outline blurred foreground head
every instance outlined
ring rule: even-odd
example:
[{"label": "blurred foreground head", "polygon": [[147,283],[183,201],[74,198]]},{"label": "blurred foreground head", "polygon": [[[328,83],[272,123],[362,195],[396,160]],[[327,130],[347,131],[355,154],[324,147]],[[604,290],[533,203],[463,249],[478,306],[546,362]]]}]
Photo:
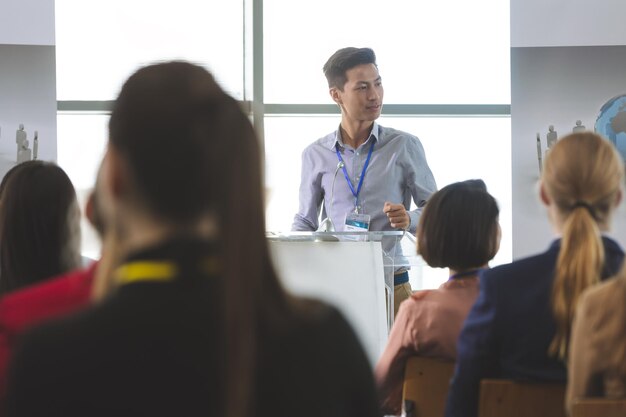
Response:
[{"label": "blurred foreground head", "polygon": [[210,73],[201,67],[185,62],[166,62],[142,68],[132,75],[125,83],[114,106],[109,124],[110,137],[102,175],[103,187],[113,207],[113,225],[121,241],[131,239],[135,233],[125,234],[128,229],[136,230],[141,222],[150,225],[149,230],[162,229],[164,238],[185,235],[217,240],[224,288],[223,295],[225,334],[219,340],[226,345],[228,368],[224,374],[227,396],[225,403],[230,415],[237,416],[246,413],[254,379],[254,365],[257,342],[256,329],[258,323],[286,316],[287,298],[278,282],[269,257],[265,234],[259,145],[253,127],[237,102],[220,88]]}]

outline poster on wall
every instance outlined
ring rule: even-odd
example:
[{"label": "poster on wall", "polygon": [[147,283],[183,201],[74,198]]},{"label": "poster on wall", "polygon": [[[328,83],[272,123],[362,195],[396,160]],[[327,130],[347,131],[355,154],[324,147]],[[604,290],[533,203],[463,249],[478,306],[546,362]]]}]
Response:
[{"label": "poster on wall", "polygon": [[[626,73],[623,69],[626,62],[626,33],[621,22],[626,11],[626,3],[612,0],[556,0],[547,2],[543,0],[510,0],[511,52],[511,97],[513,258],[517,259],[546,249],[557,236],[548,221],[546,210],[539,198],[540,158],[545,159],[546,148],[556,139],[575,130],[595,131],[611,141],[626,160],[626,98]],[[622,204],[614,218],[611,234],[622,244],[626,244],[626,205]]]},{"label": "poster on wall", "polygon": [[4,176],[5,172],[17,163],[32,159],[56,160],[56,99],[55,76],[55,47],[47,45],[28,45],[0,44],[0,121],[0,175]]},{"label": "poster on wall", "polygon": [[626,160],[626,73],[623,69],[626,65],[626,46],[569,46],[565,47],[536,47],[512,48],[511,54],[512,66],[512,106],[514,110],[513,133],[519,138],[526,138],[531,147],[535,145],[535,141],[538,136],[543,153],[556,138],[576,130],[585,130],[596,131],[612,142]]},{"label": "poster on wall", "polygon": [[3,0],[0,4],[0,177],[17,162],[35,158],[56,161],[56,86],[54,12],[56,2],[48,0]]},{"label": "poster on wall", "polygon": [[[585,46],[559,46],[511,47],[511,117],[513,160],[513,207],[514,258],[518,258],[538,251],[555,237],[547,219],[546,211],[537,198],[540,167],[548,149],[558,138],[574,131],[595,131],[613,143],[626,162],[626,71],[626,46],[616,45],[602,46],[589,45]],[[614,221],[613,236],[619,236],[626,228],[626,211],[622,205]]]}]

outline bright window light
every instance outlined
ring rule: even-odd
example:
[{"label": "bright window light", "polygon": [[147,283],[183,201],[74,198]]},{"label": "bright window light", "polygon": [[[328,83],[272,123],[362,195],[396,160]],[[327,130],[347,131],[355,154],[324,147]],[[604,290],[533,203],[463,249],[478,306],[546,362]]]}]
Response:
[{"label": "bright window light", "polygon": [[385,102],[400,104],[510,104],[509,13],[509,2],[500,0],[449,0],[433,1],[393,0],[385,2],[374,0],[345,1],[329,0],[317,0],[313,2],[301,2],[290,0],[264,0],[264,27],[265,101],[269,103],[329,103],[328,88],[322,72],[323,64],[334,51],[345,46],[371,47],[375,50],[385,90]]},{"label": "bright window light", "polygon": [[106,1],[56,0],[57,96],[59,100],[111,100],[115,98],[127,77],[139,67],[156,61],[183,59],[204,65],[212,72],[223,87],[236,98],[243,99],[243,1],[195,0],[178,0],[174,2],[147,0],[112,0]]}]

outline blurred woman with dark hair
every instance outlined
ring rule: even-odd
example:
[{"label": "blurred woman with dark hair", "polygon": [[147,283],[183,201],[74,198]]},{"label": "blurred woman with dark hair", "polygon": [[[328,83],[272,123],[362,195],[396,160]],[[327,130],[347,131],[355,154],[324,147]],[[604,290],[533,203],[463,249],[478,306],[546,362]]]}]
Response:
[{"label": "blurred woman with dark hair", "polygon": [[17,165],[7,172],[0,184],[0,295],[6,293],[79,267],[81,263],[80,248],[80,212],[74,188],[66,173],[54,163],[39,161],[29,161]]},{"label": "blurred woman with dark hair", "polygon": [[418,252],[430,267],[449,268],[449,279],[437,289],[418,291],[402,303],[390,334],[387,346],[376,367],[376,376],[383,412],[400,415],[404,370],[409,356],[424,356],[452,360],[456,359],[456,342],[463,323],[478,294],[478,274],[497,253],[500,241],[499,210],[496,201],[488,192],[483,180],[469,180],[448,185],[432,195],[424,209],[417,228]]},{"label": "blurred woman with dark hair", "polygon": [[[83,269],[73,269],[12,291],[0,297],[0,416],[3,415],[3,407],[6,390],[6,376],[7,365],[12,352],[18,342],[20,335],[30,328],[47,320],[69,314],[88,305],[92,297],[92,284],[96,273],[105,274],[109,264],[110,254],[104,253],[102,258]],[[102,206],[106,206],[97,195],[97,184],[87,198],[85,209],[85,215],[100,237],[105,237],[105,221]],[[76,221],[73,217],[70,221]]]},{"label": "blurred woman with dark hair", "polygon": [[69,416],[296,416],[378,416],[371,370],[357,338],[339,312],[325,304],[293,298],[283,290],[271,262],[265,236],[259,144],[249,120],[236,101],[225,93],[206,70],[186,62],[172,62],[143,67],[127,80],[116,102],[109,122],[110,138],[103,165],[102,188],[113,208],[110,223],[117,239],[117,251],[124,254],[115,274],[108,277],[100,303],[76,316],[38,329],[24,338],[9,374],[8,412],[13,416],[58,415]]}]

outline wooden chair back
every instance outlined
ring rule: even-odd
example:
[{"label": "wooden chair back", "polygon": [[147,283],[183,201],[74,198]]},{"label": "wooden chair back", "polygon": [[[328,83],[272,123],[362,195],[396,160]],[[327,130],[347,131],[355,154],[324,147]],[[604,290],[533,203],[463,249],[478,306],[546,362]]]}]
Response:
[{"label": "wooden chair back", "polygon": [[507,380],[493,380],[487,379],[481,381],[479,405],[479,417],[565,417],[565,406],[564,402],[565,392],[565,385],[553,383],[530,383]]},{"label": "wooden chair back", "polygon": [[405,369],[405,375],[403,387],[403,405],[406,417],[443,417],[445,409],[445,405],[450,381],[454,371],[454,362],[431,358],[415,356],[408,359]]},{"label": "wooden chair back", "polygon": [[584,398],[573,401],[571,417],[622,417],[626,416],[626,399],[619,400],[599,398]]}]

